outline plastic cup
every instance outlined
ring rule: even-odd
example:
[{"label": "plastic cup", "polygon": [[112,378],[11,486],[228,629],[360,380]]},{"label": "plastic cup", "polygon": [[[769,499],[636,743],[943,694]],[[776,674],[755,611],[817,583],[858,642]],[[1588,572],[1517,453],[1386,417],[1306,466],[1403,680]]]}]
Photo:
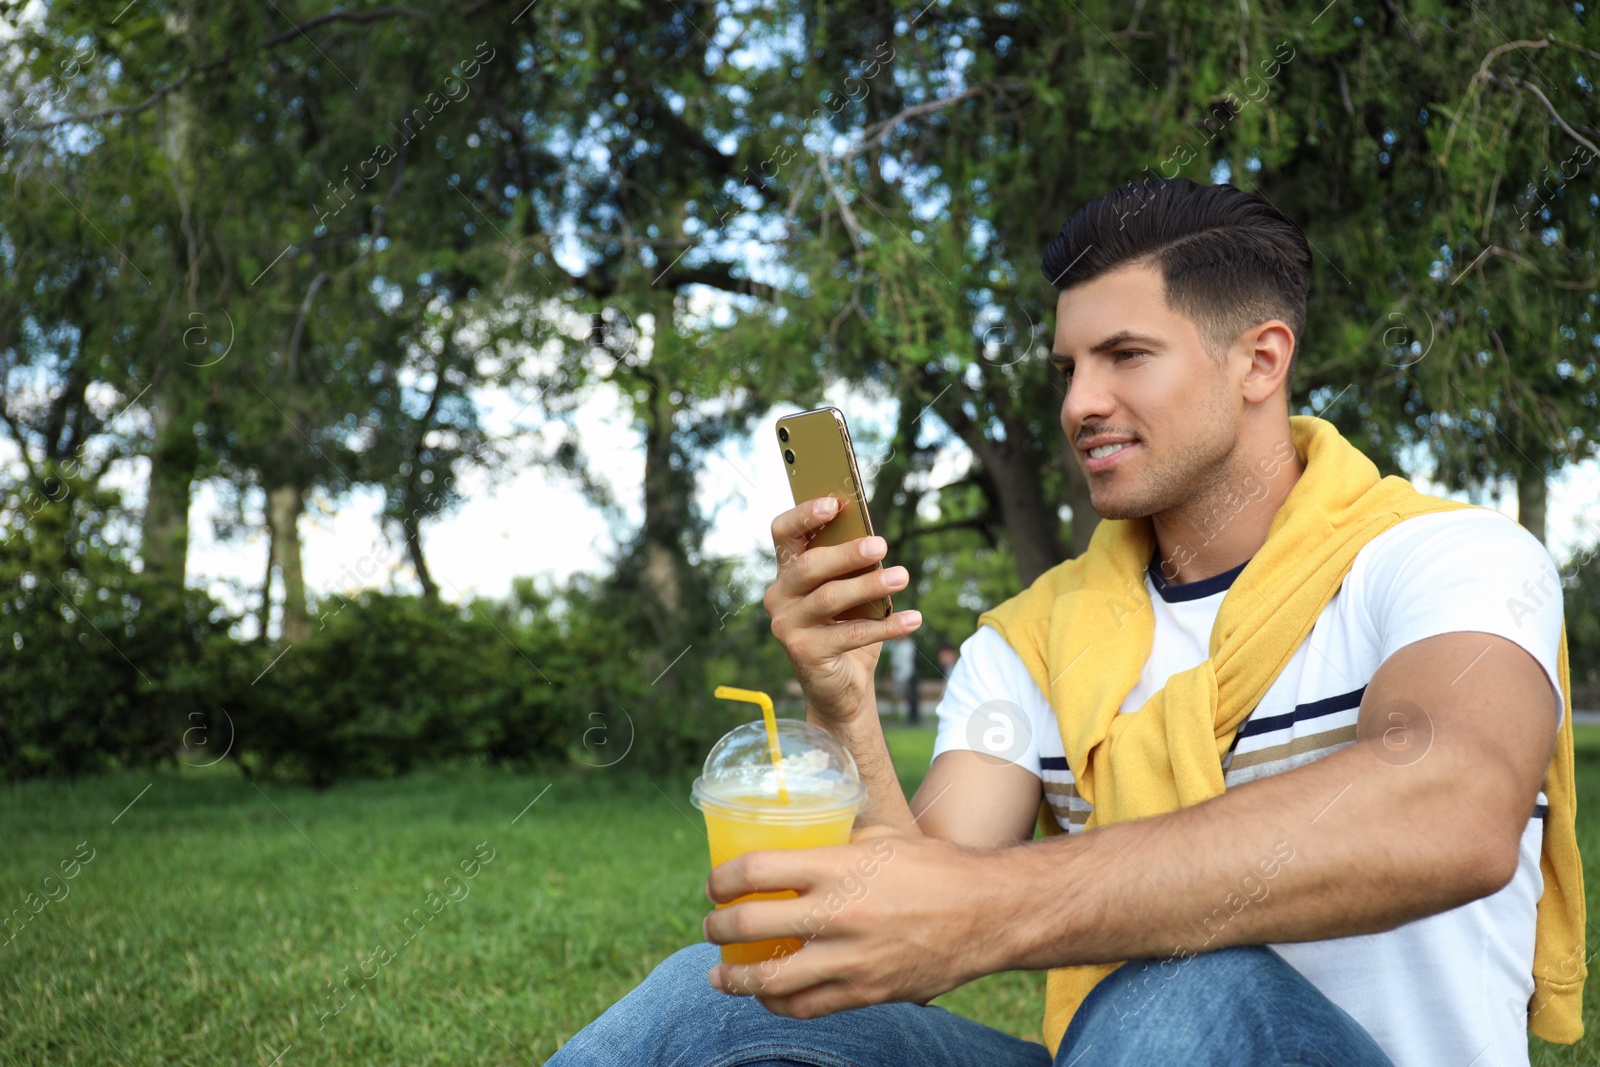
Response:
[{"label": "plastic cup", "polygon": [[[712,749],[692,787],[691,802],[704,813],[713,868],[752,850],[808,848],[848,843],[853,824],[867,794],[852,754],[837,738],[801,719],[778,719],[777,731],[787,803],[780,799],[779,783],[763,721],[744,724],[725,735]],[[802,947],[799,938],[788,937],[720,946],[724,963],[753,963],[788,955]],[[798,893],[786,891],[750,893],[718,908],[745,901],[794,898]]]}]

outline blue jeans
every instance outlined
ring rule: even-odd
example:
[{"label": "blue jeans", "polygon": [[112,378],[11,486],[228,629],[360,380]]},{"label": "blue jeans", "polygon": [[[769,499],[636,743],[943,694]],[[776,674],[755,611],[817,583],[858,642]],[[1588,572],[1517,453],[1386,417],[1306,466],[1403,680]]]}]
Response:
[{"label": "blue jeans", "polygon": [[[920,1067],[1053,1067],[1048,1050],[936,1007],[891,1002],[804,1020],[771,1014],[755,998],[723,994],[711,988],[706,974],[720,959],[716,945],[697,944],[676,952],[654,970],[644,982],[571,1039],[548,1061],[549,1067],[874,1067],[905,1064]],[[1076,1012],[1054,1060],[1056,1067],[1146,1067],[1173,1063],[1191,1067],[1394,1067],[1360,1025],[1268,947],[1242,945],[1162,964],[1157,960],[1132,960],[1100,982]]]}]

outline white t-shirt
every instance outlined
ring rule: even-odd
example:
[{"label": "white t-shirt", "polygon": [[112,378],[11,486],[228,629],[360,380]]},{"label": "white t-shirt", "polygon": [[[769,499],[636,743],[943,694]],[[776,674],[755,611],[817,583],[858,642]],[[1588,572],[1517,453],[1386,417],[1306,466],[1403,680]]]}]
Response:
[{"label": "white t-shirt", "polygon": [[[1543,667],[1555,692],[1552,709],[1559,723],[1563,711],[1556,673],[1563,605],[1559,575],[1544,545],[1511,519],[1488,509],[1462,509],[1410,517],[1377,536],[1359,552],[1341,587],[1319,616],[1310,634],[1243,725],[1222,765],[1227,787],[1303,765],[1353,743],[1363,691],[1381,662],[1409,643],[1446,632],[1479,631],[1504,637],[1526,649]],[[1544,890],[1539,862],[1547,797],[1540,791],[1520,843],[1521,860],[1511,883],[1488,897],[1376,934],[1270,945],[1362,1025],[1398,1067],[1528,1065],[1526,1028],[1538,900]],[[937,712],[939,725],[933,754],[966,749],[999,755],[1038,774],[1057,821],[1068,833],[1081,832],[1090,806],[1077,796],[1055,714],[1017,654],[994,629],[984,626],[964,643]],[[1169,676],[1204,661],[1216,612],[1240,567],[1201,581],[1172,585],[1146,571],[1155,617],[1153,648],[1138,683],[1119,710],[1135,713]]]}]

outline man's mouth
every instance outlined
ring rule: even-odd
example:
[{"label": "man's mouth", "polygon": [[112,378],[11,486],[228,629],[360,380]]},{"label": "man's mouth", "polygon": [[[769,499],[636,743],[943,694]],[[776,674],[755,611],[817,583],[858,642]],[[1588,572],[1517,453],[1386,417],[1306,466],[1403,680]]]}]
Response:
[{"label": "man's mouth", "polygon": [[1122,462],[1122,456],[1140,442],[1136,440],[1122,440],[1103,441],[1083,451],[1085,458],[1085,470],[1090,473],[1108,470]]},{"label": "man's mouth", "polygon": [[1130,446],[1134,442],[1119,442],[1100,446],[1089,450],[1088,455],[1094,458],[1102,458],[1122,449]]}]

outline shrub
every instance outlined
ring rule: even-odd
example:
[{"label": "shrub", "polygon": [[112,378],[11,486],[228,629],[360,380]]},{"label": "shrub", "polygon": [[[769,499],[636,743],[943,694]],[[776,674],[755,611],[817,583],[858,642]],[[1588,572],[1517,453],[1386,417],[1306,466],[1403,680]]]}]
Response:
[{"label": "shrub", "polygon": [[16,778],[50,774],[77,774],[117,765],[143,764],[173,757],[188,726],[210,709],[209,695],[216,687],[217,652],[230,621],[205,594],[192,590],[173,603],[158,595],[147,579],[131,570],[121,549],[100,535],[110,502],[91,493],[24,511],[15,498],[3,502],[12,522],[0,554],[0,776]]},{"label": "shrub", "polygon": [[562,756],[567,735],[558,692],[542,676],[523,633],[497,625],[491,614],[474,604],[461,609],[408,596],[365,593],[324,614],[309,639],[281,649],[258,645],[252,651],[265,673],[239,690],[231,710],[238,729],[235,754],[247,770],[327,784],[342,776],[386,776],[404,773],[425,763],[479,754],[507,762],[537,762]]}]

